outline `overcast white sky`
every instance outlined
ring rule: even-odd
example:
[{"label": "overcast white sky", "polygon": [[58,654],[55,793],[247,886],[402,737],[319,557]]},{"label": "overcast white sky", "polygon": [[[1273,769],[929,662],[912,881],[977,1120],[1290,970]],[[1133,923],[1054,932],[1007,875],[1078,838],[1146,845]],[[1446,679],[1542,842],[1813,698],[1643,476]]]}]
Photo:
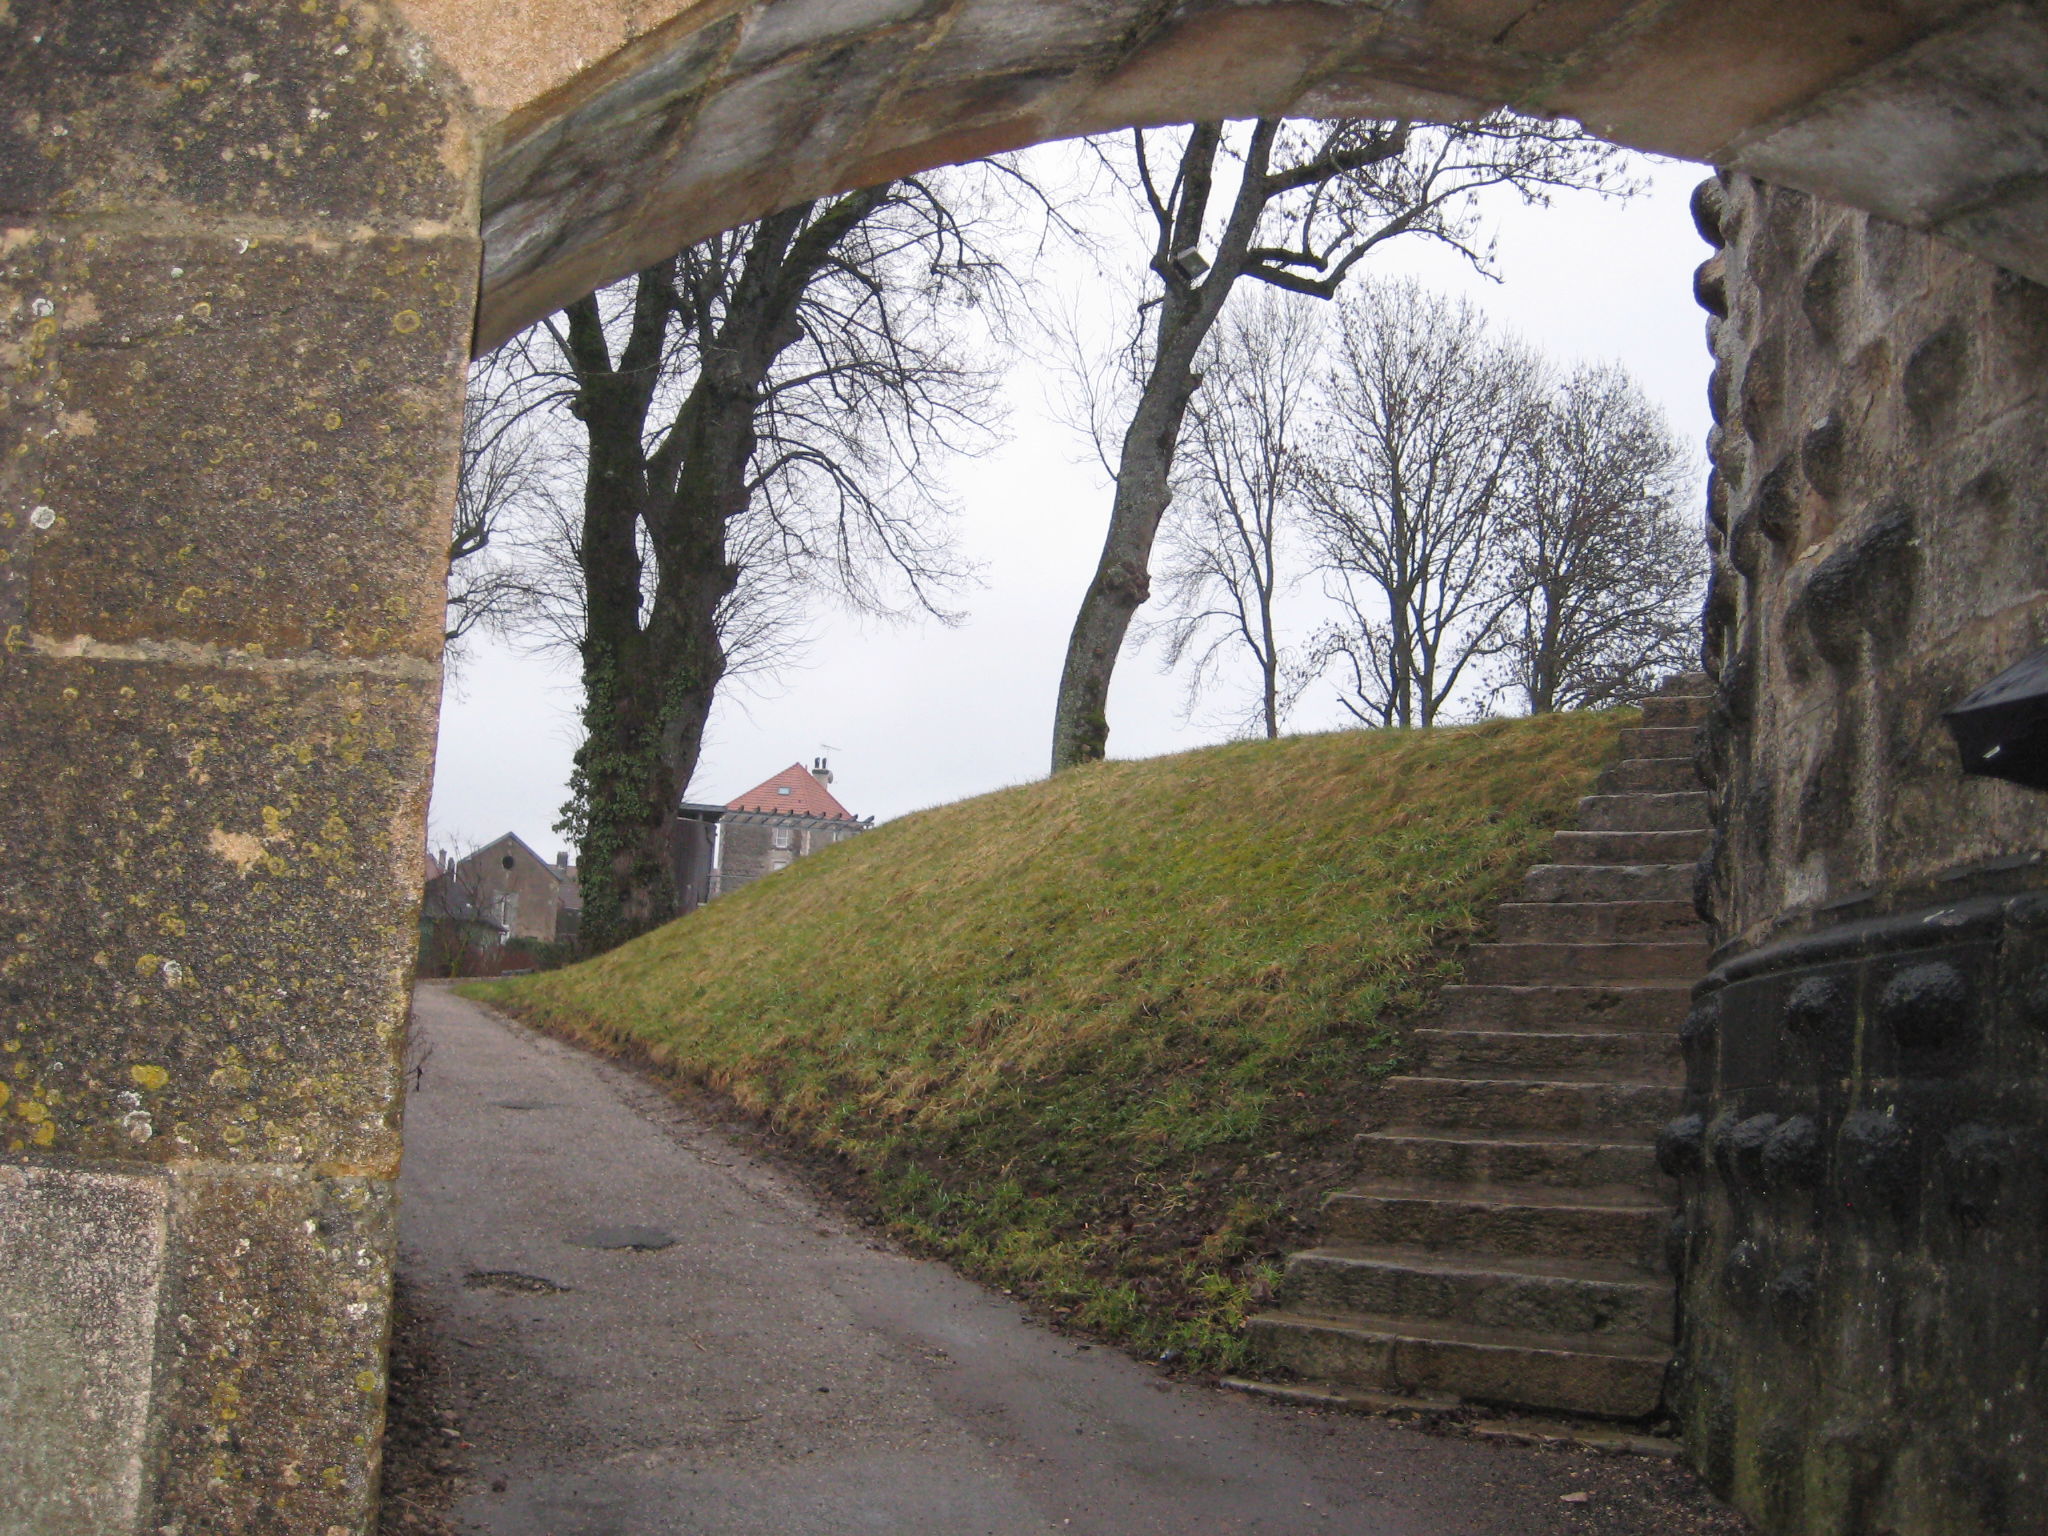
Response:
[{"label": "overcast white sky", "polygon": [[[1075,606],[1098,556],[1108,508],[1108,482],[1092,453],[1048,408],[1061,386],[1057,371],[1020,360],[1009,382],[1008,440],[992,452],[950,465],[965,554],[983,567],[985,585],[960,600],[971,614],[965,625],[891,624],[821,611],[807,661],[762,692],[727,691],[718,704],[691,798],[723,802],[794,762],[830,757],[840,799],[855,813],[884,819],[1043,775],[1055,687]],[[1706,431],[1704,318],[1691,299],[1691,270],[1707,256],[1686,207],[1703,167],[1641,159],[1647,193],[1619,206],[1591,196],[1564,196],[1546,210],[1525,210],[1510,199],[1494,210],[1500,282],[1485,281],[1454,255],[1426,244],[1394,242],[1370,258],[1373,273],[1412,276],[1441,291],[1464,294],[1559,363],[1619,361],[1635,375],[1687,442],[1703,444]],[[483,842],[511,829],[548,857],[565,843],[551,827],[560,811],[577,734],[574,666],[481,640],[444,694],[431,826],[435,846]],[[1183,721],[1181,681],[1160,675],[1155,651],[1125,651],[1110,706],[1112,756],[1141,758],[1225,740],[1231,730],[1214,719]],[[1289,724],[1296,730],[1330,729],[1346,722],[1330,695],[1310,693]],[[1035,154],[1072,154],[1056,145]]]}]

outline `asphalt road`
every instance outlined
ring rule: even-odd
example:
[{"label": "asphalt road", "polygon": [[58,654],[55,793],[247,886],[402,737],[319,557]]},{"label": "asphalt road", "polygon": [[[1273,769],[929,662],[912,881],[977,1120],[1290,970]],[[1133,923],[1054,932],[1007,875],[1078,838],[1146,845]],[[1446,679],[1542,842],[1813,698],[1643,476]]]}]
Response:
[{"label": "asphalt road", "polygon": [[416,1000],[426,1054],[407,1111],[400,1263],[412,1293],[441,1334],[460,1401],[465,1491],[449,1512],[459,1529],[491,1536],[836,1536],[875,1532],[949,1536],[1343,1533],[1347,1536],[1477,1536],[1741,1530],[1675,1467],[1641,1458],[1467,1441],[1352,1415],[1267,1403],[1168,1377],[1153,1367],[1047,1330],[1003,1297],[881,1242],[645,1080],[427,986]]}]

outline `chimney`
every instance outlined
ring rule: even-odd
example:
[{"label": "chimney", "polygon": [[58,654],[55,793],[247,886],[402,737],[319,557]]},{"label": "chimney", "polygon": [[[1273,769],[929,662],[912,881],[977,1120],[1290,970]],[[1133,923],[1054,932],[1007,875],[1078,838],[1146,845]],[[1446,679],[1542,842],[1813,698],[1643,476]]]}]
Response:
[{"label": "chimney", "polygon": [[827,764],[827,760],[822,756],[815,759],[812,771],[813,776],[821,783],[829,786],[833,781],[833,776]]},{"label": "chimney", "polygon": [[557,853],[556,862],[556,867],[560,870],[566,870],[568,863],[568,856],[566,852],[562,851]]}]

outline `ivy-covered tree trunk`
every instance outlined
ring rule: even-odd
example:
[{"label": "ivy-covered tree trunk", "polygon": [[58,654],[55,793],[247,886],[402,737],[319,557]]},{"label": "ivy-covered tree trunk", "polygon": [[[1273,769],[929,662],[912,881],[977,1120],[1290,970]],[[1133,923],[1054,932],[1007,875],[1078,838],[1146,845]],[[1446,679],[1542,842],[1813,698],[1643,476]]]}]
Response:
[{"label": "ivy-covered tree trunk", "polygon": [[[796,315],[804,294],[842,237],[881,201],[880,191],[848,195],[813,221],[809,204],[759,222],[714,314],[703,292],[682,292],[673,260],[639,274],[630,326],[616,363],[595,296],[567,308],[564,346],[579,384],[575,412],[585,423],[590,450],[579,552],[586,608],[582,650],[585,739],[575,758],[563,828],[577,839],[583,911],[580,944],[591,953],[609,949],[677,915],[673,841],[680,802],[697,766],[709,713],[728,663],[717,620],[741,573],[728,557],[727,527],[747,509],[759,411],[774,363],[802,334]],[[697,372],[664,431],[648,430],[675,319],[690,325]]]},{"label": "ivy-covered tree trunk", "polygon": [[[571,830],[578,836],[584,948],[605,950],[672,918],[676,909],[672,843],[679,804],[697,763],[710,710],[727,665],[716,616],[739,576],[726,557],[726,522],[746,507],[746,477],[755,442],[753,419],[776,338],[763,336],[709,358],[659,450],[644,450],[646,413],[631,340],[617,370],[587,370],[581,406],[591,445],[581,552],[587,610],[582,650],[585,736],[572,772]],[[585,314],[570,314],[572,345],[597,317],[594,299]],[[648,593],[638,527],[644,527],[656,571]],[[642,285],[662,286],[664,276],[643,274]]]},{"label": "ivy-covered tree trunk", "polygon": [[580,386],[574,409],[585,425],[589,447],[579,552],[586,617],[581,645],[584,740],[575,757],[563,829],[576,838],[583,909],[581,943],[601,951],[674,915],[661,850],[674,799],[660,749],[662,706],[652,636],[641,624],[644,576],[637,529],[650,497],[643,434],[668,321],[660,292],[666,275],[652,269],[638,278],[633,328],[614,367],[597,300],[589,296],[566,309],[566,343]]}]

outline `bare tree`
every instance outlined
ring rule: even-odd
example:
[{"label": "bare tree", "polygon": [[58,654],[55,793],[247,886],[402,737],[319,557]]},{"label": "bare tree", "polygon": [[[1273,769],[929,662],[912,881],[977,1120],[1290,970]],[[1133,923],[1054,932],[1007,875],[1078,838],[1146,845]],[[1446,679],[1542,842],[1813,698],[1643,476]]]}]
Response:
[{"label": "bare tree", "polygon": [[1147,210],[1153,290],[1144,302],[1129,368],[1138,388],[1118,450],[1110,521],[1097,570],[1080,604],[1062,671],[1050,754],[1054,771],[1104,756],[1108,735],[1106,706],[1111,676],[1134,614],[1150,593],[1150,553],[1172,494],[1174,461],[1187,412],[1201,381],[1195,361],[1236,282],[1246,278],[1294,292],[1328,299],[1366,255],[1389,240],[1411,234],[1445,243],[1483,264],[1488,253],[1476,240],[1478,194],[1502,186],[1535,203],[1561,188],[1623,189],[1614,152],[1569,125],[1496,115],[1479,122],[1426,129],[1399,122],[1197,124],[1174,135],[1133,131],[1127,159],[1105,152],[1106,162]]},{"label": "bare tree", "polygon": [[1583,367],[1566,378],[1543,404],[1520,459],[1507,517],[1507,552],[1513,585],[1526,596],[1505,630],[1505,684],[1522,692],[1532,713],[1603,705],[1639,697],[1656,677],[1695,664],[1705,559],[1702,531],[1688,512],[1693,477],[1689,460],[1662,414],[1619,366]]},{"label": "bare tree", "polygon": [[517,551],[518,531],[546,490],[546,446],[542,424],[533,418],[516,370],[507,369],[502,353],[473,364],[466,401],[454,516],[448,553],[449,567],[445,639],[452,652],[459,654],[464,640],[475,632],[513,627],[525,616],[531,596],[530,577]]},{"label": "bare tree", "polygon": [[1478,311],[1404,283],[1369,285],[1342,305],[1341,342],[1327,381],[1329,419],[1306,482],[1321,558],[1345,618],[1320,632],[1315,661],[1346,673],[1340,701],[1355,718],[1372,725],[1431,725],[1479,661],[1506,648],[1508,622],[1521,601],[1505,561],[1509,506],[1519,455],[1538,422],[1540,363],[1523,348],[1494,339]]},{"label": "bare tree", "polygon": [[1004,277],[936,178],[915,178],[799,206],[714,238],[577,303],[515,343],[530,392],[581,422],[582,504],[550,537],[575,563],[574,581],[552,583],[557,624],[571,610],[584,681],[584,730],[561,828],[578,841],[586,947],[603,950],[674,915],[670,828],[701,749],[706,718],[737,651],[774,642],[817,591],[876,613],[914,606],[947,618],[937,600],[965,574],[950,551],[946,509],[923,472],[932,453],[981,439],[991,411],[991,377],[965,357],[946,309],[986,300]]},{"label": "bare tree", "polygon": [[1246,720],[1273,740],[1298,693],[1275,615],[1276,601],[1291,582],[1283,548],[1299,508],[1301,485],[1299,449],[1314,402],[1320,361],[1321,317],[1298,297],[1268,292],[1231,309],[1200,360],[1205,385],[1190,409],[1174,513],[1165,521],[1162,572],[1173,616],[1160,622],[1169,669],[1192,659],[1187,696],[1189,710],[1235,656],[1248,659],[1256,672],[1255,700]]}]

